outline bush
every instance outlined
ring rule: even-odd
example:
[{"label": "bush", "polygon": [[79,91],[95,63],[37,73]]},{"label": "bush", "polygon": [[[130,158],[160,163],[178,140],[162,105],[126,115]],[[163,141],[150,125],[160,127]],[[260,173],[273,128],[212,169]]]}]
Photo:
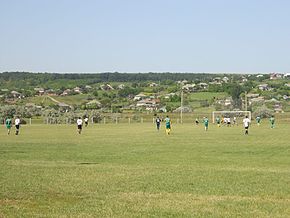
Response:
[{"label": "bush", "polygon": [[264,105],[260,107],[259,107],[253,112],[253,116],[255,117],[260,116],[262,118],[268,118],[272,116],[274,112],[275,111],[271,110]]}]

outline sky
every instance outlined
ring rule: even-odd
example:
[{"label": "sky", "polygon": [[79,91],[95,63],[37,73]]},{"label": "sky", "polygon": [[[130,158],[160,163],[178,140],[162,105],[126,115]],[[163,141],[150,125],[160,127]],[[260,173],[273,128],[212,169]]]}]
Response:
[{"label": "sky", "polygon": [[12,0],[0,0],[0,72],[9,71],[52,72],[197,72],[290,72],[290,0],[137,0]]}]

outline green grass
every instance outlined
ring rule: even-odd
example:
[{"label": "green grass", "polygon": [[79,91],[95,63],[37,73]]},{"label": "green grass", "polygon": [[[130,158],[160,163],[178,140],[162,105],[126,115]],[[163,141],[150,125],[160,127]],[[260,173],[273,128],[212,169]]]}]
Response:
[{"label": "green grass", "polygon": [[189,99],[192,101],[209,100],[213,99],[215,97],[217,99],[222,99],[228,96],[228,94],[223,92],[198,92],[194,93],[187,94],[189,95]]},{"label": "green grass", "polygon": [[56,125],[52,126],[43,125],[23,126],[19,136],[12,135],[7,136],[3,126],[0,135],[1,140],[0,149],[0,217],[290,217],[290,163],[289,124],[280,124],[274,129],[270,129],[266,122],[260,127],[253,126],[248,136],[243,135],[243,127],[219,128],[210,124],[209,132],[205,132],[202,127],[188,124],[180,125],[173,125],[172,135],[166,137],[164,130],[157,132],[152,124],[142,124],[96,125],[85,128],[82,135],[77,135],[75,126]]},{"label": "green grass", "polygon": [[[89,101],[88,99],[87,101],[88,95],[89,94],[77,94],[79,95],[63,96],[52,96],[52,98],[60,102],[65,103],[69,105],[80,105]],[[21,104],[29,103],[33,103],[37,105],[41,105],[42,104],[45,106],[53,105],[57,105],[57,103],[51,100],[49,97],[45,96],[36,96],[34,97],[30,97],[26,99],[21,101]]]},{"label": "green grass", "polygon": [[63,96],[53,96],[53,98],[61,102],[71,105],[80,105],[89,101],[88,99],[87,101],[87,99],[89,95],[87,94],[77,94],[79,95]]}]

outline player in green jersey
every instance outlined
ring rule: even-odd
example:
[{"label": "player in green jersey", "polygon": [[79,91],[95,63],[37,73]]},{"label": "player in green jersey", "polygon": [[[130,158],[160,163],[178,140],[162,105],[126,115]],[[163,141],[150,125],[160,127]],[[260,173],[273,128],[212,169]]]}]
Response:
[{"label": "player in green jersey", "polygon": [[165,119],[166,134],[169,135],[171,131],[171,121],[169,117],[167,115]]},{"label": "player in green jersey", "polygon": [[8,135],[9,135],[11,130],[12,124],[12,119],[8,117],[5,122],[5,123],[7,130]]},{"label": "player in green jersey", "polygon": [[207,117],[206,116],[203,120],[203,122],[205,127],[205,131],[209,130],[208,129],[209,121]]},{"label": "player in green jersey", "polygon": [[217,127],[218,126],[219,128],[221,124],[221,120],[219,116],[216,118]]},{"label": "player in green jersey", "polygon": [[256,122],[259,127],[261,122],[261,117],[259,116],[256,117]]}]

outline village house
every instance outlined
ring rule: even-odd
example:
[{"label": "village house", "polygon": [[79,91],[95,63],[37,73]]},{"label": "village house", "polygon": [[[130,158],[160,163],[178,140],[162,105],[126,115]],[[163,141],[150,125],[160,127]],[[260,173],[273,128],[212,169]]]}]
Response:
[{"label": "village house", "polygon": [[290,78],[290,73],[286,73],[285,75],[284,73],[284,78],[287,78],[285,79]]},{"label": "village house", "polygon": [[39,88],[37,87],[33,89],[35,90],[33,91],[36,91],[39,96],[41,96],[45,94],[45,92],[44,88],[40,88],[39,86]]},{"label": "village house", "polygon": [[196,90],[196,85],[194,84],[185,84],[187,85],[183,85],[182,88],[184,91],[192,92]]},{"label": "village house", "polygon": [[16,91],[11,91],[11,94],[13,98],[19,98],[19,99],[23,97],[22,94]]},{"label": "village house", "polygon": [[200,83],[198,84],[199,88],[203,89],[207,89],[208,88],[208,84],[206,83]]},{"label": "village house", "polygon": [[232,105],[233,103],[233,101],[231,97],[227,97],[229,98],[217,100],[216,103],[227,107]]},{"label": "village house", "polygon": [[142,93],[139,93],[139,94],[135,96],[133,100],[135,101],[139,101],[144,99],[147,98],[148,98],[148,96]]},{"label": "village house", "polygon": [[72,90],[76,93],[81,94],[82,93],[82,89],[80,87],[76,87]]},{"label": "village house", "polygon": [[251,98],[255,98],[259,97],[259,94],[249,93],[245,96],[249,99]]},{"label": "village house", "polygon": [[66,96],[71,94],[72,92],[72,90],[70,89],[66,89],[66,91],[65,89],[61,95],[62,96]]},{"label": "village house", "polygon": [[106,91],[110,91],[115,89],[109,84],[104,84],[100,86],[101,90]]},{"label": "village house", "polygon": [[283,78],[283,74],[279,73],[271,73],[270,76],[271,81],[272,80],[281,79]]},{"label": "village house", "polygon": [[222,82],[221,77],[215,77],[215,79],[214,77],[212,81],[215,82],[221,82],[221,80]]},{"label": "village house", "polygon": [[248,81],[249,80],[245,77],[242,77],[241,80],[242,83],[244,83]]},{"label": "village house", "polygon": [[152,82],[154,83],[150,83],[149,86],[150,87],[157,87],[158,85],[159,84]]},{"label": "village house", "polygon": [[188,81],[186,80],[182,80],[184,81],[178,81],[176,82],[180,85],[184,85],[188,83]]},{"label": "village house", "polygon": [[158,99],[144,99],[139,101],[138,101],[136,105],[136,107],[145,107],[146,110],[150,109],[151,111],[151,109],[156,110],[160,102],[160,100]]},{"label": "village house", "polygon": [[121,90],[125,88],[125,85],[124,84],[120,84],[116,87],[120,90]]},{"label": "village house", "polygon": [[166,99],[170,99],[172,97],[176,95],[176,93],[167,93],[169,94],[165,94],[164,98]]},{"label": "village house", "polygon": [[102,104],[97,100],[95,99],[93,100],[92,100],[86,103],[86,106],[90,108],[100,108]]},{"label": "village house", "polygon": [[263,96],[259,96],[261,97],[251,98],[249,101],[249,105],[251,105],[255,103],[264,103],[265,100]]},{"label": "village house", "polygon": [[56,96],[57,95],[55,91],[53,89],[49,89],[45,91],[45,95],[46,94],[50,96]]},{"label": "village house", "polygon": [[211,85],[221,85],[223,84],[219,81],[216,80],[208,83]]},{"label": "village house", "polygon": [[224,83],[228,83],[229,82],[229,78],[225,76],[225,78],[224,76],[222,80]]},{"label": "village house", "polygon": [[231,106],[233,102],[232,98],[226,98],[224,102],[224,105],[227,106]]},{"label": "village house", "polygon": [[269,90],[269,88],[268,84],[260,84],[259,86],[258,84],[258,89],[264,91]]}]

